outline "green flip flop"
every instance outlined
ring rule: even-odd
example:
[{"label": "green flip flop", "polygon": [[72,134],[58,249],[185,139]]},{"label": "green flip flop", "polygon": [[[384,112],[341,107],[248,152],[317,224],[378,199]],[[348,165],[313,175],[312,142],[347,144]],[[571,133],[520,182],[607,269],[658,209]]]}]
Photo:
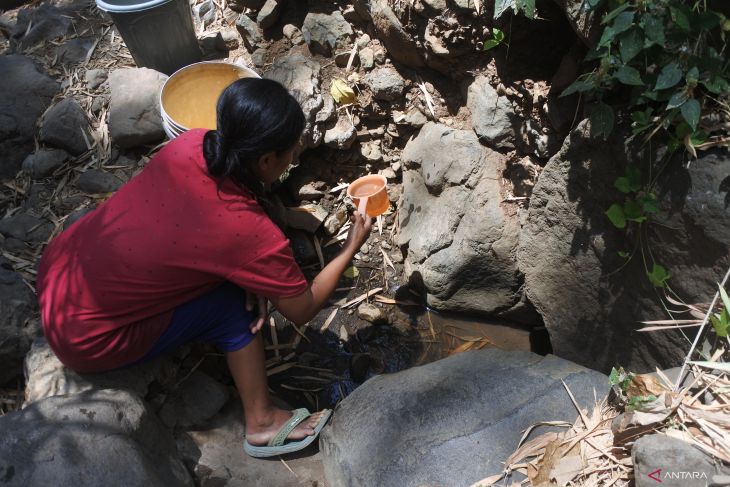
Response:
[{"label": "green flip flop", "polygon": [[292,441],[286,442],[288,435],[303,421],[312,415],[306,408],[301,408],[293,411],[292,417],[283,425],[274,437],[266,446],[256,446],[244,441],[244,449],[247,454],[253,457],[261,458],[281,455],[298,451],[303,449],[312,443],[318,436],[320,432],[330,417],[332,411],[327,409],[317,425],[314,429],[315,433],[299,441]]}]

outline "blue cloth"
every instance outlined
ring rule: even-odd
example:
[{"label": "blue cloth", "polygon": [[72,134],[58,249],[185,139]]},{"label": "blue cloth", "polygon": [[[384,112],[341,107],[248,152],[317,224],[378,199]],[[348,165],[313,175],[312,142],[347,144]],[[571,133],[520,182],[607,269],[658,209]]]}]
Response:
[{"label": "blue cloth", "polygon": [[212,291],[178,307],[174,311],[169,325],[152,348],[140,361],[147,361],[174,350],[186,344],[198,342],[213,343],[224,352],[233,352],[246,346],[254,337],[249,328],[254,318],[253,313],[245,310],[246,292],[229,281]]}]

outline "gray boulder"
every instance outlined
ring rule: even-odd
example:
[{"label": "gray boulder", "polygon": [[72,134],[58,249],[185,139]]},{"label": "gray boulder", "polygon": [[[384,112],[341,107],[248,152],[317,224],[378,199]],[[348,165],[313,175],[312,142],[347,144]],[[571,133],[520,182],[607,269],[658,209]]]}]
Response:
[{"label": "gray boulder", "polygon": [[355,140],[357,135],[355,127],[350,120],[345,117],[341,117],[334,126],[326,131],[324,135],[324,143],[326,146],[342,150],[346,150],[350,148]]},{"label": "gray boulder", "polygon": [[520,127],[520,121],[509,99],[504,96],[499,96],[486,77],[478,76],[468,89],[467,105],[472,115],[472,124],[475,131],[483,142],[494,148],[511,150],[515,148],[516,136],[516,127]]},{"label": "gray boulder", "polygon": [[243,13],[236,19],[236,27],[244,42],[244,44],[250,51],[254,49],[256,45],[262,41],[263,37],[260,29],[256,22]]},{"label": "gray boulder", "polygon": [[66,35],[71,25],[72,16],[69,15],[60,8],[54,6],[49,3],[45,3],[36,8],[23,8],[18,12],[17,21],[11,32],[11,37],[17,40],[20,47],[25,48],[29,48],[41,42],[47,42]]},{"label": "gray boulder", "polygon": [[184,426],[200,425],[220,411],[228,399],[228,391],[224,386],[202,372],[194,371],[169,395],[160,411],[160,418],[166,426],[173,427],[177,425]]},{"label": "gray boulder", "polygon": [[175,376],[168,361],[160,359],[144,364],[101,373],[87,374],[79,374],[64,366],[56,356],[42,336],[34,340],[23,362],[23,366],[26,384],[24,407],[47,398],[55,396],[68,396],[92,390],[111,389],[123,390],[140,397],[144,397],[148,392],[148,387],[151,382],[167,383]]},{"label": "gray boulder", "polygon": [[109,81],[111,92],[111,99],[109,113],[109,130],[112,141],[122,148],[129,148],[162,140],[165,135],[162,124],[159,106],[159,93],[168,76],[147,68],[123,68],[112,71],[109,77]]},{"label": "gray boulder", "polygon": [[359,0],[354,3],[355,9],[361,17],[371,20],[377,37],[384,44],[391,57],[409,67],[417,68],[425,65],[421,52],[412,35],[406,31],[403,25],[390,6],[389,0]]},{"label": "gray boulder", "polygon": [[[604,213],[611,205],[625,198],[612,186],[631,161],[638,167],[649,155],[632,153],[625,145],[626,134],[619,130],[605,143],[591,138],[589,122],[584,120],[567,138],[561,150],[545,166],[533,190],[526,223],[521,232],[518,256],[519,269],[525,274],[526,294],[543,318],[556,354],[595,369],[607,371],[614,365],[622,365],[636,372],[653,371],[656,365],[665,368],[681,364],[688,344],[681,334],[668,331],[653,333],[637,333],[641,321],[666,318],[659,298],[663,292],[650,284],[640,250],[628,262],[617,253],[636,248],[630,233],[615,228]],[[687,303],[707,302],[716,291],[718,282],[730,264],[730,209],[727,203],[727,176],[730,172],[730,158],[725,151],[706,154],[687,168],[679,161],[671,161],[656,185],[660,211],[652,216],[643,239],[650,244],[653,261],[666,267],[671,276],[672,291]],[[652,261],[645,264],[651,270]]]},{"label": "gray boulder", "polygon": [[266,0],[266,1],[258,13],[257,18],[257,22],[261,27],[262,29],[266,29],[274,25],[278,19],[282,9],[283,0]]},{"label": "gray boulder", "polygon": [[395,101],[400,98],[405,88],[405,79],[393,68],[388,66],[377,68],[365,76],[364,80],[365,84],[369,86],[373,93],[374,98],[387,101]]},{"label": "gray boulder", "polygon": [[33,315],[37,310],[37,298],[19,274],[10,269],[7,262],[3,258],[0,262],[0,361],[3,365],[0,369],[0,383],[4,383],[21,374],[24,357],[30,348],[35,337],[40,334],[40,327],[38,321],[32,319]]},{"label": "gray boulder", "polygon": [[69,157],[68,153],[59,149],[41,149],[30,155],[23,161],[22,169],[34,179],[38,179],[46,177],[53,173],[53,171],[62,165]]},{"label": "gray boulder", "polygon": [[65,42],[56,49],[56,55],[59,62],[66,65],[71,65],[80,63],[85,61],[87,56],[92,48],[95,44],[95,39],[88,37],[86,38],[76,38]]},{"label": "gray boulder", "polygon": [[[606,376],[553,356],[544,357],[528,352],[509,352],[496,349],[466,352],[422,366],[392,374],[377,376],[366,382],[340,403],[329,425],[324,429],[320,439],[326,477],[331,486],[379,486],[468,485],[504,470],[503,462],[516,448],[524,429],[538,422],[556,420],[573,421],[577,414],[560,380],[564,380],[582,408],[592,408],[595,397],[603,397],[608,388]],[[545,432],[539,428],[531,436]]]},{"label": "gray boulder", "polygon": [[504,164],[502,155],[482,146],[472,131],[456,130],[441,124],[426,123],[416,138],[407,144],[400,158],[411,169],[403,172],[403,192],[400,204],[400,227],[397,240],[398,245],[409,248],[405,269],[410,281],[421,282],[426,291],[428,305],[438,309],[465,312],[498,313],[506,312],[519,303],[521,281],[514,254],[518,243],[519,221],[508,215],[502,205],[500,193],[500,167]]},{"label": "gray boulder", "polygon": [[304,112],[307,123],[302,137],[304,148],[314,148],[321,144],[324,134],[322,124],[317,121],[318,112],[324,107],[324,101],[320,89],[320,65],[315,61],[298,54],[291,54],[285,57],[277,59],[264,75],[265,78],[272,79],[284,85],[300,104]]},{"label": "gray boulder", "polygon": [[302,31],[304,38],[312,53],[317,53],[330,57],[335,50],[347,48],[351,42],[353,37],[353,30],[349,24],[338,10],[331,14],[317,13],[308,13],[304,20]]},{"label": "gray boulder", "polygon": [[7,237],[11,237],[30,244],[44,243],[49,239],[54,228],[53,224],[44,219],[36,217],[28,213],[18,213],[10,217],[0,220],[0,233]]},{"label": "gray boulder", "polygon": [[23,487],[47,486],[70,487],[101,485],[192,486],[193,482],[177,453],[173,438],[163,427],[141,399],[125,391],[108,389],[99,391],[91,391],[69,396],[56,396],[32,404],[21,411],[0,417],[0,427],[4,433],[0,437],[0,471],[5,485]]},{"label": "gray boulder", "polygon": [[59,84],[49,77],[36,66],[31,58],[18,55],[1,55],[0,60],[0,70],[3,74],[3,87],[0,93],[0,178],[11,178],[15,176],[23,161],[34,149],[34,138],[36,122],[49,105],[53,97],[59,90]]},{"label": "gray boulder", "polygon": [[77,187],[84,192],[93,194],[115,192],[124,182],[112,174],[102,170],[96,169],[89,169],[80,175],[76,183]]},{"label": "gray boulder", "polygon": [[88,150],[87,139],[90,144],[93,140],[89,133],[89,124],[85,112],[74,98],[66,98],[55,105],[44,115],[40,132],[40,140],[49,145],[61,148],[74,155],[78,155]]},{"label": "gray boulder", "polygon": [[719,475],[730,475],[730,468],[719,465],[710,457],[690,443],[664,434],[654,434],[641,437],[634,443],[631,451],[636,487],[655,487],[660,482],[663,487],[680,487],[714,485],[726,485],[725,481],[713,483],[713,478]]},{"label": "gray boulder", "polygon": [[569,23],[581,41],[587,46],[593,46],[597,40],[602,30],[600,24],[600,20],[603,14],[603,8],[591,9],[587,8],[586,3],[581,0],[555,0],[555,2],[564,12]]},{"label": "gray boulder", "polygon": [[91,69],[86,71],[85,75],[85,79],[90,90],[94,90],[103,84],[107,80],[108,76],[108,72],[103,69]]}]

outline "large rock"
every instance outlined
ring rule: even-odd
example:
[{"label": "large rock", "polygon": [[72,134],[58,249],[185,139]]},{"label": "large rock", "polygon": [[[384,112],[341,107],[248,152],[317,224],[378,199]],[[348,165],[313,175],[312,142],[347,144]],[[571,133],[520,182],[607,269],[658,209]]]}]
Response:
[{"label": "large rock", "polygon": [[15,39],[21,48],[29,48],[41,42],[47,42],[54,40],[67,34],[71,25],[72,16],[67,12],[49,3],[45,3],[36,8],[23,8],[18,12],[17,21],[11,32],[11,37]]},{"label": "large rock", "polygon": [[636,487],[654,487],[660,483],[664,487],[700,487],[708,485],[728,485],[724,482],[713,483],[713,478],[717,475],[730,475],[730,467],[719,467],[714,460],[690,443],[664,434],[653,434],[644,436],[636,440],[631,451]]},{"label": "large rock", "polygon": [[324,134],[324,129],[317,119],[318,112],[324,107],[324,101],[320,89],[320,65],[315,61],[298,54],[291,54],[285,57],[277,59],[263,77],[277,81],[287,88],[300,104],[304,112],[306,120],[306,126],[302,137],[304,148],[314,148],[321,144]]},{"label": "large rock", "polygon": [[245,14],[241,14],[236,21],[236,27],[243,40],[245,45],[249,51],[253,51],[256,45],[260,43],[263,39],[261,30],[257,23]]},{"label": "large rock", "polygon": [[486,77],[478,76],[468,89],[467,105],[472,115],[472,124],[475,131],[484,142],[492,147],[500,149],[514,149],[516,140],[516,128],[520,126],[520,121],[512,104],[507,97],[498,95],[497,91],[493,88]]},{"label": "large rock", "polygon": [[140,397],[144,397],[148,392],[149,384],[154,381],[162,384],[174,381],[174,373],[168,361],[160,359],[148,363],[95,374],[79,374],[64,366],[56,356],[44,338],[40,337],[35,340],[25,356],[23,368],[25,376],[25,398],[24,407],[52,396],[71,395],[93,390],[108,389],[116,389],[123,390]]},{"label": "large rock", "polygon": [[93,140],[89,133],[89,123],[84,111],[75,99],[67,97],[52,107],[43,117],[40,133],[40,140],[49,145],[63,149],[72,154],[78,155],[88,150],[87,140],[90,144]]},{"label": "large rock", "polygon": [[17,239],[21,241],[33,244],[45,243],[51,235],[54,228],[53,224],[44,219],[36,217],[28,213],[18,213],[10,217],[0,220],[0,234]]},{"label": "large rock", "polygon": [[276,23],[281,13],[282,9],[283,0],[266,0],[266,1],[257,15],[257,22],[261,27],[263,29],[267,29]]},{"label": "large rock", "polygon": [[405,79],[393,68],[394,67],[381,67],[374,70],[365,76],[364,80],[365,84],[369,86],[373,93],[374,98],[387,101],[397,101],[402,95],[405,85]]},{"label": "large rock", "polygon": [[6,486],[31,487],[41,486],[76,487],[83,485],[101,485],[192,486],[193,481],[178,455],[173,439],[140,398],[125,391],[108,389],[67,396],[56,396],[32,404],[21,411],[0,417],[0,477]]},{"label": "large rock", "polygon": [[331,14],[317,13],[308,13],[304,20],[302,31],[305,40],[313,53],[317,53],[327,56],[331,56],[335,50],[344,49],[351,43],[353,35],[353,30],[349,24],[338,10]]},{"label": "large rock", "polygon": [[592,46],[597,41],[602,29],[601,30],[600,20],[603,13],[603,8],[591,9],[587,8],[587,4],[582,0],[554,0],[557,5],[563,10],[569,23],[582,42],[587,46]]},{"label": "large rock", "polygon": [[595,397],[603,397],[608,387],[606,376],[553,356],[544,357],[528,352],[508,352],[496,349],[463,353],[423,366],[392,374],[377,376],[366,382],[340,403],[330,423],[322,432],[320,443],[328,485],[347,486],[381,486],[468,485],[503,470],[503,462],[516,448],[524,429],[538,422],[556,420],[573,421],[577,414],[560,380],[565,382],[582,408],[593,407]]},{"label": "large rock", "polygon": [[166,399],[164,404],[160,411],[160,419],[167,425],[171,427],[176,425],[185,426],[199,425],[212,417],[221,410],[228,398],[228,390],[221,384],[202,372],[194,371],[185,378]]},{"label": "large rock", "polygon": [[35,337],[40,334],[40,327],[37,321],[32,318],[37,309],[37,299],[31,290],[19,274],[11,270],[7,262],[3,258],[0,264],[0,361],[3,365],[0,369],[0,384],[4,383],[22,373],[23,360]]},{"label": "large rock", "polygon": [[159,108],[159,93],[168,76],[147,68],[123,68],[112,71],[109,77],[111,96],[109,116],[109,131],[112,139],[119,147],[128,148],[159,141],[165,136]]},{"label": "large rock", "polygon": [[372,21],[378,39],[382,41],[391,57],[409,67],[417,68],[425,65],[421,52],[412,35],[407,32],[399,19],[391,8],[388,0],[357,0],[354,5],[357,12],[363,17]]},{"label": "large rock", "polygon": [[[527,295],[544,319],[556,354],[595,369],[607,371],[613,366],[622,365],[636,372],[653,371],[656,365],[665,368],[680,364],[687,350],[687,341],[678,333],[669,332],[639,333],[640,321],[666,318],[659,300],[664,291],[651,285],[646,273],[655,262],[666,267],[672,277],[669,282],[674,293],[688,303],[708,302],[717,289],[717,284],[730,264],[730,209],[727,204],[727,176],[730,172],[730,159],[726,152],[711,153],[693,162],[687,170],[680,161],[670,161],[655,189],[659,197],[660,211],[652,216],[646,232],[642,234],[646,262],[634,239],[638,234],[615,229],[604,213],[613,204],[623,202],[624,196],[614,188],[614,180],[624,174],[629,160],[640,167],[647,154],[632,154],[625,146],[626,134],[618,130],[606,143],[590,138],[590,124],[584,120],[568,137],[559,153],[549,160],[533,189],[527,221],[521,232],[518,264],[525,277]],[[635,253],[629,262],[617,253],[633,249]],[[650,172],[645,168],[644,175],[647,181]]]},{"label": "large rock", "polygon": [[40,150],[28,156],[23,162],[22,169],[34,179],[44,178],[52,174],[54,170],[61,166],[69,157],[68,153],[59,149],[40,149]]},{"label": "large rock", "polygon": [[499,169],[503,163],[503,156],[481,145],[473,131],[456,130],[441,124],[427,123],[416,138],[407,144],[401,157],[406,166],[414,168],[403,173],[403,193],[400,205],[400,229],[398,235],[398,245],[408,247],[406,271],[412,281],[421,281],[428,294],[427,299],[429,306],[454,311],[492,313],[505,312],[518,303],[521,279],[516,264],[515,254],[518,241],[519,221],[507,215],[501,203]]},{"label": "large rock", "polygon": [[0,92],[0,178],[15,177],[23,161],[33,150],[36,121],[47,108],[55,94],[59,92],[59,85],[38,68],[30,58],[18,55],[0,56],[0,70],[3,74],[3,86]]}]

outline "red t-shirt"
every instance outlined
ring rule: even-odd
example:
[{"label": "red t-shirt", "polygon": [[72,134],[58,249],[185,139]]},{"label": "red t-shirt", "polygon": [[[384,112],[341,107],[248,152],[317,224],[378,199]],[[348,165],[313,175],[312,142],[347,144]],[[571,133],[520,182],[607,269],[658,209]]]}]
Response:
[{"label": "red t-shirt", "polygon": [[146,354],[169,324],[174,308],[204,294],[227,280],[251,292],[267,297],[290,297],[306,291],[307,283],[293,257],[288,241],[251,195],[227,181],[218,192],[217,182],[208,173],[202,151],[203,128],[189,131],[168,144],[148,164],[146,168],[97,209],[85,216],[53,240],[44,253],[38,269],[37,287],[45,335],[50,345],[64,364],[80,372],[108,370],[134,362]]}]

